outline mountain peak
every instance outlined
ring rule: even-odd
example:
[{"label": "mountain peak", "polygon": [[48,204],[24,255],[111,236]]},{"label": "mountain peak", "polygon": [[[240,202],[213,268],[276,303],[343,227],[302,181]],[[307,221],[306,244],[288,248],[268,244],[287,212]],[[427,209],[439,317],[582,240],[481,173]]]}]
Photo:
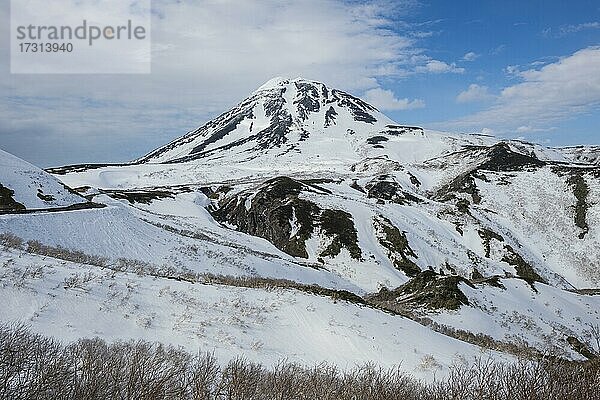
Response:
[{"label": "mountain peak", "polygon": [[255,92],[272,89],[285,86],[293,82],[296,83],[300,82],[315,83],[320,83],[315,81],[310,80],[300,77],[293,78],[289,77],[275,76],[277,77],[272,78],[259,87]]},{"label": "mountain peak", "polygon": [[184,162],[193,160],[226,159],[235,164],[257,159],[262,162],[273,161],[281,156],[294,154],[305,162],[324,162],[328,159],[359,161],[374,149],[384,149],[382,141],[389,140],[388,136],[423,134],[422,129],[413,127],[405,127],[396,124],[370,104],[344,91],[328,87],[321,82],[300,78],[275,77],[269,80],[236,106],[206,124],[178,139],[152,152],[137,162],[163,163]]}]

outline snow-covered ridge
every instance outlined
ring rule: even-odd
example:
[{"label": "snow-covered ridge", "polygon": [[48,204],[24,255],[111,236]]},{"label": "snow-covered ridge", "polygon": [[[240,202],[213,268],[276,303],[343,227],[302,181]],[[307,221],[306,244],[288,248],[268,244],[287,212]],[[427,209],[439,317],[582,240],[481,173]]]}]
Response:
[{"label": "snow-covered ridge", "polygon": [[[398,158],[399,153],[411,153],[415,149],[396,149],[393,139],[403,138],[400,142],[407,141],[430,147],[435,143],[438,156],[444,153],[450,141],[461,145],[494,144],[501,139],[483,135],[456,135],[427,133],[421,128],[397,124],[368,103],[343,91],[329,87],[321,82],[299,78],[275,77],[265,83],[235,107],[195,130],[148,154],[136,161],[146,163],[182,162],[201,158],[205,161],[225,157],[237,163],[251,164],[253,160],[260,158],[261,164],[272,163],[274,157],[284,156],[291,161],[300,158],[311,159],[312,163],[324,163],[319,158],[350,160],[358,161],[371,154],[386,154]],[[598,147],[551,148],[520,141],[508,141],[522,152],[534,154],[541,159],[563,162],[575,162],[597,164],[600,158]],[[422,161],[432,153],[417,152],[416,158]],[[416,136],[407,140],[406,136]]]},{"label": "snow-covered ridge", "polygon": [[567,147],[556,149],[560,152],[566,156],[569,161],[574,162],[586,164],[590,164],[600,166],[600,146],[575,146],[573,147]]},{"label": "snow-covered ridge", "polygon": [[[281,76],[277,76],[277,77],[272,78],[259,87],[255,92],[258,92],[263,90],[267,90],[271,89],[276,88],[285,84],[284,82],[288,82],[291,80],[285,78]],[[304,79],[299,77],[295,79],[297,81],[304,80]]]}]

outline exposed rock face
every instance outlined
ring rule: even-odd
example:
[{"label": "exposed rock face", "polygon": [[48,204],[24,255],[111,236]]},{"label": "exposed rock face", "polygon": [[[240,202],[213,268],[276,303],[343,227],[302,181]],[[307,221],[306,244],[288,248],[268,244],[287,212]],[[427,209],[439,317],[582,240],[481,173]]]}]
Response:
[{"label": "exposed rock face", "polygon": [[298,91],[298,94],[294,102],[297,108],[299,117],[303,122],[307,119],[310,113],[317,112],[320,110],[319,92],[318,88],[314,85],[307,82],[297,82],[295,85]]},{"label": "exposed rock face", "polygon": [[587,222],[587,211],[589,207],[587,200],[590,192],[585,176],[582,171],[572,171],[572,172],[567,181],[572,188],[577,201],[574,216],[575,224],[581,229],[581,233],[579,235],[579,239],[584,239],[589,232],[590,228]]},{"label": "exposed rock face", "polygon": [[24,205],[15,201],[13,197],[14,191],[10,189],[5,187],[0,184],[0,213],[5,212],[21,210],[25,209]]},{"label": "exposed rock face", "polygon": [[50,194],[44,194],[43,190],[42,189],[38,189],[36,195],[39,199],[43,201],[50,202],[55,200],[55,197]]},{"label": "exposed rock face", "polygon": [[383,289],[378,293],[369,298],[370,301],[391,310],[398,310],[414,308],[442,309],[455,310],[470,303],[467,298],[458,287],[460,283],[471,285],[467,280],[459,276],[441,276],[430,270],[427,270],[420,273],[405,284],[393,290]]},{"label": "exposed rock face", "polygon": [[380,143],[385,142],[389,140],[387,137],[383,136],[375,136],[368,139],[367,138],[367,143],[375,145]]},{"label": "exposed rock face", "polygon": [[371,124],[377,122],[377,118],[372,114],[377,111],[377,109],[364,101],[345,92],[335,89],[331,90],[331,99],[327,99],[327,102],[331,102],[336,103],[339,107],[348,108],[353,116],[355,121],[359,122],[363,122]]},{"label": "exposed rock face", "polygon": [[326,112],[325,115],[325,127],[328,127],[334,125],[335,123],[336,118],[338,114],[334,107],[330,106]]},{"label": "exposed rock face", "polygon": [[411,126],[397,125],[393,125],[389,124],[391,125],[386,125],[386,129],[385,133],[389,135],[398,136],[403,135],[407,135],[424,136],[424,132],[423,128],[419,127]]},{"label": "exposed rock face", "polygon": [[509,245],[504,246],[506,253],[502,260],[503,261],[511,265],[516,269],[517,275],[526,281],[532,286],[535,282],[547,283],[545,279],[542,278],[530,264]]},{"label": "exposed rock face", "polygon": [[[131,204],[139,203],[144,204],[149,204],[156,200],[168,198],[174,199],[177,194],[189,192],[192,190],[186,186],[180,186],[182,187],[161,188],[126,190],[102,190],[99,192],[106,194],[112,198],[126,200]],[[204,193],[208,196],[212,194],[211,192]],[[205,192],[207,188],[203,188]]]},{"label": "exposed rock face", "polygon": [[327,256],[334,257],[340,253],[342,248],[346,248],[349,252],[351,257],[357,260],[361,260],[362,252],[358,243],[357,232],[353,222],[351,214],[340,210],[324,210],[320,216],[320,226],[323,232],[326,236],[331,237],[331,242],[324,251],[320,253],[321,258]]},{"label": "exposed rock face", "polygon": [[305,243],[317,230],[331,241],[318,256],[325,257],[335,257],[340,253],[342,248],[346,248],[354,259],[361,259],[361,250],[358,245],[357,232],[350,214],[342,210],[322,209],[314,203],[300,197],[301,192],[309,192],[327,194],[327,191],[313,184],[305,183],[286,177],[278,177],[268,181],[252,192],[244,192],[224,199],[218,208],[212,211],[214,218],[218,221],[233,225],[237,230],[266,239],[286,253],[301,258],[309,258]]},{"label": "exposed rock face", "polygon": [[491,243],[493,239],[499,242],[504,242],[504,238],[502,236],[491,230],[486,228],[482,228],[478,230],[478,235],[481,237],[485,252],[485,257],[490,258],[491,252]]},{"label": "exposed rock face", "polygon": [[314,215],[318,214],[320,210],[315,204],[299,198],[299,194],[303,189],[308,190],[312,189],[302,183],[286,177],[279,177],[268,181],[258,189],[255,194],[247,193],[227,198],[217,210],[212,213],[216,220],[233,225],[240,231],[267,239],[281,250],[293,256],[307,258],[308,256],[304,242],[309,238],[314,229]]},{"label": "exposed rock face", "polygon": [[411,248],[404,232],[402,232],[397,228],[384,216],[374,218],[373,224],[380,244],[388,250],[388,257],[395,267],[403,272],[408,276],[415,276],[422,271],[410,258],[418,258],[416,254]]},{"label": "exposed rock face", "polygon": [[487,161],[479,165],[478,169],[493,171],[517,171],[526,168],[536,168],[545,166],[547,164],[533,155],[526,155],[513,151],[507,143],[499,143],[492,146],[487,150]]},{"label": "exposed rock face", "polygon": [[366,186],[368,197],[377,199],[383,202],[387,201],[402,205],[405,205],[413,203],[420,203],[422,200],[406,191],[402,187],[402,186],[391,177],[387,175],[382,175],[369,182]]}]

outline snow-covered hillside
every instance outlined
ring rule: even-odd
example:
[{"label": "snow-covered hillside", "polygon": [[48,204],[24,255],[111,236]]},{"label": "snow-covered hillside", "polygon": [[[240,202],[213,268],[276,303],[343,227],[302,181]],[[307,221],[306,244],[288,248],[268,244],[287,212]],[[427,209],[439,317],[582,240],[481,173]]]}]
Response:
[{"label": "snow-covered hillside", "polygon": [[[548,351],[577,360],[599,351],[589,336],[600,323],[600,171],[597,147],[551,148],[521,141],[504,141],[490,136],[450,134],[395,123],[366,102],[316,81],[276,78],[259,88],[240,104],[201,127],[131,163],[120,165],[81,165],[50,169],[56,178],[104,207],[29,214],[8,213],[0,217],[0,231],[21,237],[26,243],[5,251],[3,297],[41,306],[26,310],[15,305],[0,318],[14,319],[23,314],[37,330],[51,329],[57,335],[156,338],[191,348],[214,349],[227,357],[240,351],[252,359],[268,362],[284,357],[306,362],[333,361],[342,365],[371,360],[388,365],[401,363],[414,373],[425,360],[444,369],[457,353],[476,355],[478,346],[508,353]],[[48,263],[48,279],[65,279],[77,265],[56,260],[65,249],[76,250],[103,260],[94,267],[82,259],[88,279],[80,291],[35,277],[18,284],[15,277],[30,265]],[[103,306],[111,295],[104,286],[119,287],[124,280],[132,288],[125,304],[132,310]],[[2,172],[16,189],[28,187],[32,175],[20,173],[27,164],[15,162]],[[248,278],[269,280],[270,284],[249,288],[233,288],[227,282]],[[239,323],[232,301],[252,314]],[[37,173],[81,201],[55,180],[37,169]],[[311,287],[311,294],[289,288],[290,283]],[[182,306],[170,292],[188,293]],[[89,320],[74,321],[76,313],[89,313]],[[219,286],[207,285],[209,275],[218,280]],[[58,317],[64,309],[78,310]],[[118,323],[119,332],[106,327]],[[264,304],[278,304],[267,311]],[[291,340],[292,333],[305,339]]]},{"label": "snow-covered hillside", "polygon": [[[82,337],[99,336],[109,341],[121,339],[143,339],[183,346],[192,353],[212,351],[224,362],[239,356],[271,366],[284,359],[309,366],[330,361],[344,369],[368,362],[376,362],[385,367],[401,365],[402,369],[419,377],[430,379],[443,374],[452,363],[472,361],[483,352],[477,347],[432,331],[413,321],[378,310],[291,289],[266,290],[209,284],[197,284],[126,273],[120,273],[87,265],[56,261],[8,251],[0,254],[2,286],[0,290],[0,321],[24,321],[37,331],[69,341]],[[484,353],[498,359],[511,359],[494,352]]]},{"label": "snow-covered hillside", "polygon": [[60,207],[65,207],[88,202],[85,198],[70,190],[56,178],[36,167],[10,154],[0,150],[0,212],[6,211],[55,208]]}]

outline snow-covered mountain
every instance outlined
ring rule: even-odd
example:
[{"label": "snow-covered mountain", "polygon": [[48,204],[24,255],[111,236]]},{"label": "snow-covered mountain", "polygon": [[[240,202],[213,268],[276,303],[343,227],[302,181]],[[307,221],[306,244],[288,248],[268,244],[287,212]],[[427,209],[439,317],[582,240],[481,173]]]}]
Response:
[{"label": "snow-covered mountain", "polygon": [[[113,270],[111,279],[125,279],[133,284],[123,301],[129,307],[125,318],[110,307],[110,325],[131,317],[150,322],[118,330],[95,321],[96,310],[84,321],[61,320],[53,331],[76,337],[98,332],[109,337],[156,337],[192,348],[202,345],[228,356],[241,353],[252,359],[273,363],[281,356],[309,363],[324,359],[342,364],[370,360],[389,365],[397,363],[419,375],[425,359],[435,358],[435,371],[454,361],[454,353],[474,355],[482,348],[493,349],[492,357],[510,357],[519,351],[550,351],[575,360],[600,352],[589,339],[593,328],[599,325],[600,249],[600,171],[597,147],[550,148],[521,141],[504,141],[490,136],[447,134],[393,122],[371,105],[347,93],[310,80],[274,78],[232,109],[197,129],[129,164],[69,166],[50,170],[59,180],[105,207],[52,213],[9,214],[0,217],[0,231],[56,248],[78,250],[103,260],[102,265]],[[20,313],[30,316],[33,326],[46,330],[65,306],[84,311],[72,296],[85,299],[85,309],[107,309],[107,298],[123,294],[105,293],[94,266],[85,266],[91,277],[79,294],[57,290],[44,306],[23,309],[17,305],[0,315],[0,319],[13,319]],[[33,299],[41,304],[48,284],[34,277],[24,283],[37,293],[22,292],[18,283],[1,292],[3,297]],[[56,277],[76,273],[74,264],[50,263]],[[221,304],[249,303],[242,320],[236,307],[218,306],[221,295]],[[307,339],[300,342],[289,339],[289,325]],[[182,302],[176,307],[163,304],[176,298]],[[412,334],[423,338],[422,344],[408,340]],[[204,307],[201,317],[190,310]],[[343,347],[331,344],[343,337]],[[14,259],[14,248],[4,258]],[[281,296],[270,293],[278,286]],[[28,257],[39,257],[34,248]]]},{"label": "snow-covered mountain", "polygon": [[288,154],[308,156],[303,162],[330,163],[334,161],[342,162],[362,157],[367,150],[364,145],[368,138],[373,137],[372,144],[378,145],[376,135],[386,133],[393,135],[409,134],[423,135],[421,128],[403,127],[397,125],[371,105],[345,92],[329,88],[322,83],[296,79],[275,78],[264,85],[237,106],[196,130],[152,152],[138,161],[145,162],[180,162],[194,160],[221,159],[225,153],[228,161],[245,162],[256,160],[271,162]]},{"label": "snow-covered mountain", "polygon": [[600,146],[577,146],[573,147],[567,147],[558,150],[567,156],[569,161],[585,164],[600,165]]}]

